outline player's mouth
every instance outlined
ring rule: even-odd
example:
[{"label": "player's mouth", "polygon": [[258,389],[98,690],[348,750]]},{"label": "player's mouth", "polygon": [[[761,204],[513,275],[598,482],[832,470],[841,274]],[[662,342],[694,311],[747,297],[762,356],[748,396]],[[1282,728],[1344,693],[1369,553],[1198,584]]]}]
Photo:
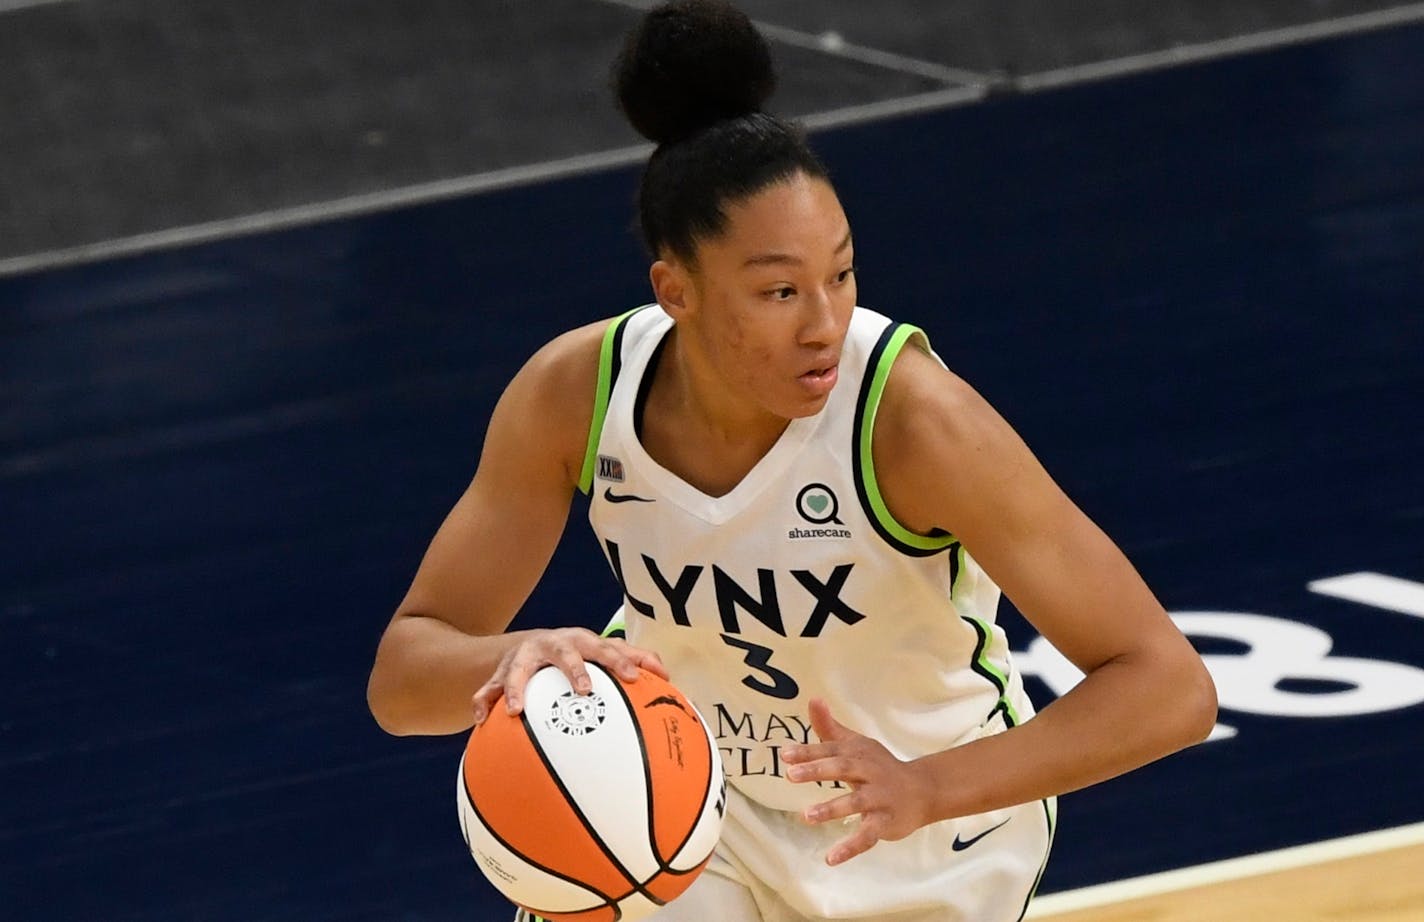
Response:
[{"label": "player's mouth", "polygon": [[814,396],[823,396],[829,393],[837,381],[838,375],[838,364],[833,364],[823,368],[812,369],[800,375],[798,379],[807,390]]}]

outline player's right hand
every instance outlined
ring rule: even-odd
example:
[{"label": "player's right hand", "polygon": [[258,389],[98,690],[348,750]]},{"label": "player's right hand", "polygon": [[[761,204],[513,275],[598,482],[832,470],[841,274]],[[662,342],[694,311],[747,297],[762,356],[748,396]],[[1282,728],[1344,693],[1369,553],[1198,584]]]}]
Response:
[{"label": "player's right hand", "polygon": [[509,715],[517,715],[522,709],[524,689],[532,675],[546,665],[556,666],[565,674],[576,693],[584,695],[592,691],[592,683],[584,663],[595,661],[626,681],[636,680],[641,667],[665,679],[670,678],[659,656],[654,652],[633,646],[618,638],[605,638],[585,628],[533,629],[503,656],[490,679],[475,692],[472,701],[475,726],[481,724],[502,696]]}]

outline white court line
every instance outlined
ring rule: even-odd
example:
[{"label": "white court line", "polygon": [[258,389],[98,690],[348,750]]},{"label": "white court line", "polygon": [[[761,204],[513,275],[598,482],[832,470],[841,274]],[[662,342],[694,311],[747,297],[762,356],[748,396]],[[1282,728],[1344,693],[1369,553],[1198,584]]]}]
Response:
[{"label": "white court line", "polygon": [[1026,918],[1039,919],[1058,914],[1110,905],[1218,883],[1241,879],[1424,843],[1424,822],[1405,826],[1232,859],[1059,893],[1048,894],[1034,900]]},{"label": "white court line", "polygon": [[653,145],[644,144],[396,188],[203,223],[122,238],[0,260],[0,277],[192,244],[203,243],[248,233],[273,231],[392,209],[600,171],[641,161],[649,156]]},{"label": "white court line", "polygon": [[[838,57],[940,82],[949,85],[985,86],[992,80],[987,74],[961,69],[847,42],[834,31],[817,35],[767,23],[757,22],[756,27],[768,37],[794,47],[812,50]],[[618,0],[604,0],[604,2],[618,2]]]},{"label": "white court line", "polygon": [[53,5],[65,2],[69,2],[69,0],[0,0],[0,15],[7,13],[19,11],[34,7]]},{"label": "white court line", "polygon": [[1290,46],[1316,40],[1424,21],[1424,3],[1414,3],[1382,10],[1192,44],[1105,61],[1071,66],[1022,77],[1013,81],[1015,87],[1025,92],[1081,83],[1188,63],[1199,62],[1269,48]]},{"label": "white court line", "polygon": [[956,86],[914,95],[845,107],[812,114],[796,120],[808,130],[820,130],[867,123],[897,116],[946,108],[978,101],[988,94],[987,86]]},{"label": "white court line", "polygon": [[[243,234],[277,230],[612,169],[641,162],[651,150],[651,145],[640,145],[412,185],[71,247],[0,259],[0,278],[215,240]],[[1235,37],[1174,50],[1073,67],[1020,78],[1011,85],[1026,91],[1164,67],[1181,60],[1199,60],[1268,47],[1271,41],[1299,42],[1424,20],[1424,2],[1305,26]],[[926,112],[976,101],[986,95],[987,87],[974,85],[957,87],[809,115],[800,120],[810,129],[842,127],[910,113]],[[600,0],[634,5],[641,0]],[[65,0],[35,0],[39,2],[61,2]]]},{"label": "white court line", "polygon": [[[988,75],[848,42],[836,32],[817,34],[752,19],[753,24],[764,36],[791,46],[818,52],[944,83],[983,86],[991,82]],[[657,5],[660,0],[598,0],[608,4],[645,12]]]},{"label": "white court line", "polygon": [[[346,197],[71,247],[0,259],[0,278],[214,241],[249,233],[270,232],[433,202],[577,176],[640,163],[650,155],[654,146],[647,143],[638,145]],[[809,129],[821,130],[977,101],[985,92],[984,88],[960,86],[899,98],[816,113],[799,120]]]}]

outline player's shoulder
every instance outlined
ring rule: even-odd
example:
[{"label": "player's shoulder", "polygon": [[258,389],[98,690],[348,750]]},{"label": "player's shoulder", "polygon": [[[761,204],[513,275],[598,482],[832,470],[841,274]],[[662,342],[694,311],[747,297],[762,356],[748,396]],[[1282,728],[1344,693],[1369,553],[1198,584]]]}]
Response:
[{"label": "player's shoulder", "polygon": [[530,357],[514,380],[531,385],[541,395],[554,403],[567,403],[572,396],[586,392],[591,400],[596,384],[601,346],[605,332],[613,321],[605,319],[581,326],[560,334],[547,342]]},{"label": "player's shoulder", "polygon": [[981,506],[1001,501],[1002,485],[1025,467],[1026,447],[999,414],[968,382],[946,367],[919,337],[914,337],[894,358],[872,426],[872,451],[879,489],[893,516],[909,529],[925,535],[936,529],[957,534],[965,521],[977,519]]},{"label": "player's shoulder", "polygon": [[996,409],[967,381],[945,366],[917,336],[897,355],[889,373],[874,424],[874,449],[878,469],[883,461],[890,479],[904,478],[914,484],[929,478],[942,480],[977,479],[1016,452],[1019,439]]},{"label": "player's shoulder", "polygon": [[895,357],[887,378],[877,419],[877,430],[883,425],[889,430],[913,430],[926,424],[955,435],[967,435],[995,414],[977,391],[929,350],[928,344],[922,336],[913,336]]},{"label": "player's shoulder", "polygon": [[[613,320],[604,319],[569,330],[548,341],[530,356],[506,387],[495,417],[506,422],[501,433],[510,434],[527,451],[553,452],[576,479],[592,422],[603,340]],[[507,437],[500,444],[512,444]]]},{"label": "player's shoulder", "polygon": [[[623,333],[631,327],[630,321],[636,316],[654,316],[646,310],[655,305],[644,305],[614,317],[607,317],[562,333],[546,343],[529,359],[516,377],[516,382],[535,386],[549,401],[566,403],[575,396],[587,395],[589,399],[582,404],[589,407],[599,384],[602,362],[609,361],[615,371],[618,363],[615,354],[619,351]],[[666,317],[662,312],[653,311],[659,316]]]},{"label": "player's shoulder", "polygon": [[[605,360],[616,368],[617,360],[614,354],[619,351],[623,333],[632,327],[631,321],[636,317],[648,319],[667,318],[660,310],[648,311],[656,305],[644,305],[614,317],[605,318],[568,331],[549,341],[532,356],[521,371],[520,376],[532,379],[550,400],[567,402],[572,395],[587,395],[591,401],[599,382],[600,374],[608,370],[600,367]],[[649,328],[645,323],[640,329],[645,330]]]}]

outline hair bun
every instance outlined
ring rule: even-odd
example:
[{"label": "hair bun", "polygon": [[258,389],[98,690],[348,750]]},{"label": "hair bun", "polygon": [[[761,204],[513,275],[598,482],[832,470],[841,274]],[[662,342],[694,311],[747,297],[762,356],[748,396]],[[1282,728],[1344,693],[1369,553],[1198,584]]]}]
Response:
[{"label": "hair bun", "polygon": [[629,35],[615,65],[614,79],[619,105],[635,130],[659,145],[683,139],[714,123],[760,111],[775,88],[775,77],[768,45],[743,12],[720,0],[675,0],[650,10]]}]

